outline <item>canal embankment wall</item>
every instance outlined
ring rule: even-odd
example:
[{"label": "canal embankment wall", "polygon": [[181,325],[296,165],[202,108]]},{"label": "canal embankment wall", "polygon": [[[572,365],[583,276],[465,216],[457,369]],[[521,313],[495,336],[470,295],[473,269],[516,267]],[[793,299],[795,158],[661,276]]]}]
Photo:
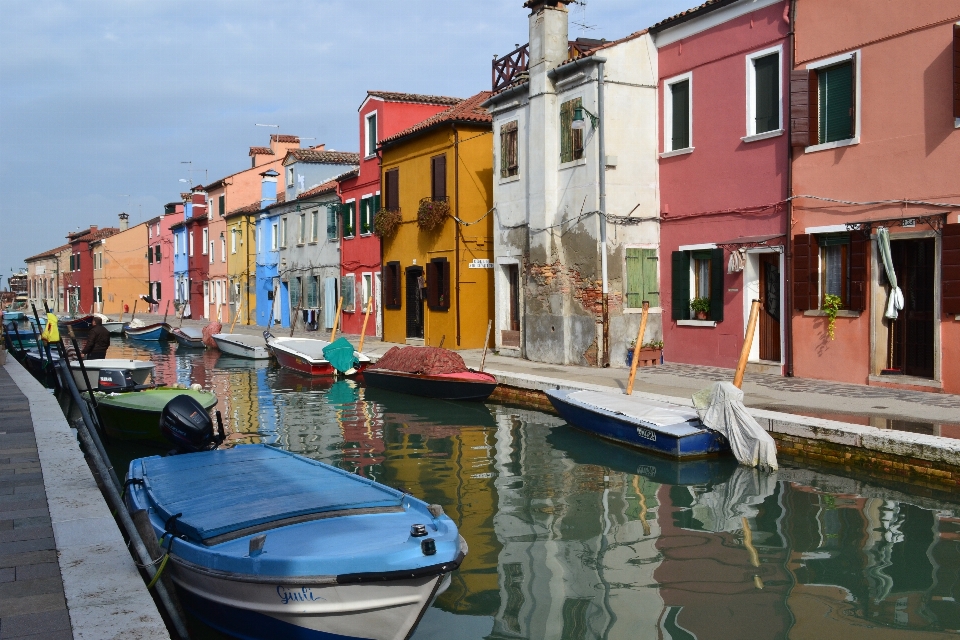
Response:
[{"label": "canal embankment wall", "polygon": [[[748,407],[749,412],[777,443],[778,456],[781,460],[801,463],[808,460],[867,473],[881,479],[904,481],[937,490],[960,488],[960,440],[916,433],[858,425],[827,419],[803,416]],[[490,400],[555,413],[544,391],[548,389],[575,390],[583,389],[610,393],[611,387],[558,378],[488,369],[501,383]],[[692,401],[684,398],[635,391],[633,395],[640,398],[692,407]]]},{"label": "canal embankment wall", "polygon": [[[48,509],[72,637],[78,639],[135,638],[139,640],[170,639],[166,626],[132,559],[125,542],[79,446],[75,432],[71,429],[56,398],[13,358],[8,358],[3,367],[28,402],[43,486],[43,492]],[[45,632],[44,611],[36,614],[36,630]],[[3,625],[3,637],[15,637]]]}]

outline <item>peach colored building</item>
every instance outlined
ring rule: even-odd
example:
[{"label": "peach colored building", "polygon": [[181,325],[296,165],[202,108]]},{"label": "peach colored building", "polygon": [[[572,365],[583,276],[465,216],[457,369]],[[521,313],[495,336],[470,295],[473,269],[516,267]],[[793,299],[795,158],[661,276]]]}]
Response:
[{"label": "peach colored building", "polygon": [[149,280],[149,265],[147,259],[148,233],[148,223],[142,223],[128,228],[129,215],[121,212],[120,219],[119,232],[109,237],[92,242],[95,306],[98,312],[117,317],[129,306],[132,310],[133,301],[148,292]]},{"label": "peach colored building", "polygon": [[[791,79],[792,207],[789,274],[792,312],[794,375],[854,383],[960,393],[960,61],[960,2],[941,0],[879,3],[875,0],[800,0],[795,3],[795,43]],[[891,267],[903,296],[903,308],[890,318]],[[832,340],[829,334],[830,319],[823,308],[830,294],[840,299]],[[889,261],[880,257],[884,234],[889,231]]]},{"label": "peach colored building", "polygon": [[[209,263],[208,279],[204,284],[205,305],[202,315],[206,318],[226,322],[230,319],[228,287],[228,267],[230,239],[227,232],[227,224],[224,216],[229,212],[261,201],[261,173],[269,169],[282,172],[281,164],[289,150],[300,148],[299,137],[291,135],[275,134],[270,136],[270,147],[250,147],[251,167],[220,179],[205,186],[209,206],[206,243]],[[194,312],[194,317],[199,317],[200,313]],[[278,192],[282,190],[283,186],[278,186]]]}]

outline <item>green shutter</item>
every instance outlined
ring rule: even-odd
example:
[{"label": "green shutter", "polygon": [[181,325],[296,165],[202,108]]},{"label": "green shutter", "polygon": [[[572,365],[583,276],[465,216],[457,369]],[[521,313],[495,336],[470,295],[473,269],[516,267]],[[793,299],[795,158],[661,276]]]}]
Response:
[{"label": "green shutter", "polygon": [[779,81],[780,65],[778,53],[774,53],[754,60],[755,82],[755,133],[758,134],[778,129],[780,124],[779,111]]},{"label": "green shutter", "polygon": [[561,163],[570,162],[575,159],[574,138],[574,133],[572,127],[574,112],[576,108],[582,106],[582,98],[578,98],[562,103],[560,110]]},{"label": "green shutter", "polygon": [[670,85],[672,101],[672,150],[684,149],[690,147],[689,124],[690,84],[689,79]]},{"label": "green shutter", "polygon": [[690,252],[674,251],[672,255],[672,319],[677,320],[690,320]]},{"label": "green shutter", "polygon": [[327,204],[327,240],[338,240],[338,229],[337,218],[339,205],[335,204]]},{"label": "green shutter", "polygon": [[658,257],[656,249],[641,249],[641,259],[643,278],[643,285],[642,300],[648,301],[651,307],[660,307],[660,302]]},{"label": "green shutter", "polygon": [[853,138],[853,62],[846,62],[827,69],[818,70],[819,98],[819,143],[825,143]]},{"label": "green shutter", "polygon": [[508,162],[507,158],[508,140],[508,134],[505,127],[501,127],[500,138],[500,174],[501,178],[508,177]]},{"label": "green shutter", "polygon": [[719,248],[710,250],[711,255],[710,272],[710,310],[707,319],[717,322],[723,321],[724,301],[724,269],[723,258],[724,250]]},{"label": "green shutter", "polygon": [[626,308],[639,308],[642,306],[643,288],[643,266],[642,255],[643,249],[628,248],[626,251],[626,269],[627,273],[626,282]]}]

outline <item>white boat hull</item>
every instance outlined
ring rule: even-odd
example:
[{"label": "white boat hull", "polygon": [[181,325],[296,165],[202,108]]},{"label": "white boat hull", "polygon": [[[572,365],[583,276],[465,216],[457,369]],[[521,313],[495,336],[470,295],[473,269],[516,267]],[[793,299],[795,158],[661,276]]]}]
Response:
[{"label": "white boat hull", "polygon": [[[239,357],[251,359],[269,359],[270,354],[262,338],[237,334],[215,334],[213,338],[219,349],[223,353]],[[260,344],[254,342],[259,340]]]},{"label": "white boat hull", "polygon": [[239,638],[279,638],[314,639],[343,638],[371,640],[403,640],[408,637],[441,588],[449,583],[443,574],[404,580],[339,584],[329,577],[307,578],[279,578],[274,582],[266,582],[260,577],[232,576],[203,569],[171,556],[172,579],[184,592],[182,598],[186,607],[210,626]]},{"label": "white boat hull", "polygon": [[107,321],[103,322],[104,329],[105,327],[111,335],[119,335],[123,333],[124,323],[119,321]]},{"label": "white boat hull", "polygon": [[[101,369],[109,369],[130,370],[134,382],[139,385],[145,384],[155,368],[155,364],[149,361],[116,359],[98,359],[96,360],[84,360],[84,366],[91,384],[96,389],[98,385],[99,373]],[[77,386],[81,392],[88,390],[79,362],[71,361],[70,368]]]}]

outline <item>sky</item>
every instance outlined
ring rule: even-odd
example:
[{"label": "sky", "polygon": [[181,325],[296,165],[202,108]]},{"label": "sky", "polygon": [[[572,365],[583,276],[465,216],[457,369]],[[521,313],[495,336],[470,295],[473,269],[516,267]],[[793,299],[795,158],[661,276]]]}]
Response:
[{"label": "sky", "polygon": [[[527,14],[522,0],[199,0],[0,0],[0,223],[0,288],[7,287],[6,276],[24,266],[23,259],[64,244],[66,233],[92,225],[116,226],[119,212],[129,212],[131,225],[154,217],[192,183],[208,183],[249,166],[248,147],[268,145],[270,133],[299,134],[303,146],[325,143],[328,149],[358,151],[357,109],[370,89],[466,97],[490,88],[492,56],[505,54],[528,40]],[[617,39],[697,4],[700,0],[592,0],[570,6],[570,37]],[[256,127],[257,123],[280,125],[279,129]]]}]

